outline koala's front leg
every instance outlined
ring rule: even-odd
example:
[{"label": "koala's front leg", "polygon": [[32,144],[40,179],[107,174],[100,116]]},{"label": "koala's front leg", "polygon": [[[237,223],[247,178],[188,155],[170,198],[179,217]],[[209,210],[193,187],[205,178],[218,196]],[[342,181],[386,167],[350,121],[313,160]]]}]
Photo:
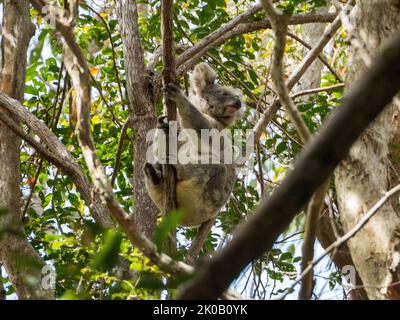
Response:
[{"label": "koala's front leg", "polygon": [[193,129],[200,135],[202,129],[211,129],[208,119],[193,105],[181,91],[179,87],[169,82],[163,89],[168,98],[176,103],[177,107],[180,117],[182,128]]}]

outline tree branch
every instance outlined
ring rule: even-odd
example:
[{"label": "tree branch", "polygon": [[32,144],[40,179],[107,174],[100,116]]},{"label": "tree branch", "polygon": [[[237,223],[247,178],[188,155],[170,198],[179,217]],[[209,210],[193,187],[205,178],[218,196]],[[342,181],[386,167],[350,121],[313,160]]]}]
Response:
[{"label": "tree branch", "polygon": [[[340,17],[338,14],[334,21],[325,31],[323,35],[314,47],[308,53],[301,63],[292,74],[287,84],[287,91],[283,83],[283,74],[281,74],[281,86],[280,99],[284,99],[284,103],[292,114],[291,118],[295,119],[295,123],[302,138],[307,138],[307,134],[308,128],[302,125],[304,123],[294,107],[291,103],[291,99],[288,96],[288,91],[299,81],[301,77],[327,44],[338,29],[340,25]],[[308,261],[312,260],[315,237],[321,210],[323,204],[324,196],[328,188],[328,183],[325,183],[312,198],[308,206],[304,240],[302,248],[303,255],[302,266],[303,270],[307,265]],[[260,119],[255,127],[255,138],[258,139],[267,123],[271,120],[273,115],[280,109],[280,101],[275,99],[268,111]],[[310,298],[313,284],[311,274],[304,279],[303,285],[300,291],[300,298]],[[347,11],[351,9],[351,5],[355,2],[350,0],[343,10]],[[283,51],[279,54],[283,55]]]},{"label": "tree branch", "polygon": [[344,83],[340,83],[340,84],[333,85],[324,87],[308,89],[298,92],[295,93],[291,95],[290,96],[291,99],[294,99],[300,96],[306,95],[310,95],[321,92],[329,92],[340,88],[344,88],[345,84]]},{"label": "tree branch", "polygon": [[195,56],[197,59],[210,49],[210,45],[217,42],[226,34],[233,29],[238,25],[261,10],[261,5],[257,4],[235,17],[218,29],[214,31],[205,37],[197,44],[188,49],[184,52],[177,58],[176,65],[180,68],[176,71],[179,75],[183,73],[187,70],[187,62],[194,59]]},{"label": "tree branch", "polygon": [[[316,259],[308,264],[307,268],[305,268],[298,279],[291,285],[291,289],[293,289],[313,268],[317,264],[330,253],[341,246],[358,233],[366,224],[391,197],[400,192],[400,185],[398,185],[386,192],[384,196],[371,208],[353,228],[347,233],[343,236],[338,239],[325,249],[325,252]],[[288,293],[293,290],[287,290],[289,291],[283,295],[282,299],[284,299]]]},{"label": "tree branch", "polygon": [[[269,0],[262,0],[262,4],[266,12],[270,19],[275,35],[273,62],[271,68],[271,76],[276,88],[280,101],[285,107],[301,138],[304,144],[310,139],[311,134],[302,117],[289,96],[289,92],[284,80],[283,61],[285,47],[286,43],[287,25],[287,17],[281,12],[276,9]],[[302,248],[302,269],[308,265],[308,261],[312,260],[315,237],[317,231],[319,218],[323,203],[324,195],[327,190],[328,184],[325,183],[313,196],[308,206],[305,227],[305,233]],[[303,279],[299,297],[303,299],[311,296],[313,285],[313,274]]]},{"label": "tree branch", "polygon": [[[93,189],[78,163],[68,150],[45,124],[28,111],[20,102],[0,92],[0,106],[12,114],[13,118],[0,108],[0,119],[21,138],[32,146],[45,159],[68,174],[80,193],[87,206],[90,208],[94,219],[104,227],[111,227],[113,224],[107,213],[105,208],[101,205],[100,200],[92,197],[92,189]],[[33,133],[35,133],[46,146],[44,146],[32,136],[26,133],[16,122],[24,123]]]},{"label": "tree branch", "polygon": [[[162,45],[162,54],[164,67],[162,73],[164,87],[165,86],[170,83],[177,84],[175,61],[175,46],[173,32],[173,0],[161,0],[161,23]],[[162,165],[164,184],[164,202],[162,215],[165,217],[177,209],[176,197],[176,174],[173,166],[168,163]],[[177,117],[177,108],[175,103],[168,99],[167,95],[163,95],[164,112],[166,113],[168,121],[176,121]],[[176,250],[176,234],[170,234],[166,242],[168,254],[173,254]],[[167,142],[166,150],[168,155],[170,154],[169,138]]]},{"label": "tree branch", "polygon": [[190,264],[194,264],[196,258],[199,254],[204,244],[207,239],[207,237],[212,228],[214,224],[216,219],[212,218],[212,219],[208,220],[201,225],[192,243],[189,251],[187,255],[187,260]]},{"label": "tree branch", "polygon": [[[304,237],[302,247],[302,251],[301,270],[304,270],[308,267],[314,256],[314,247],[315,241],[319,226],[320,217],[322,210],[324,202],[325,195],[329,188],[329,179],[321,185],[313,195],[307,207],[307,212],[306,216]],[[302,283],[299,293],[298,297],[302,300],[307,300],[311,298],[314,286],[313,272],[310,272],[307,277],[304,277]]]},{"label": "tree branch", "polygon": [[134,214],[135,220],[144,232],[146,236],[151,237],[156,226],[158,210],[148,194],[145,185],[145,177],[143,171],[143,167],[147,161],[146,156],[146,151],[148,146],[147,133],[156,126],[155,102],[153,81],[151,73],[147,72],[144,62],[144,54],[140,39],[139,26],[139,14],[137,5],[137,1],[127,0],[119,0],[117,3],[117,11],[123,47],[126,82],[127,97],[132,127],[134,129],[133,144],[133,159],[134,175],[133,184],[134,206]]},{"label": "tree branch", "polygon": [[[337,14],[336,17],[330,26],[327,27],[323,35],[319,40],[315,46],[308,53],[303,59],[299,66],[292,73],[287,83],[287,87],[289,91],[290,91],[303,75],[307,69],[312,63],[324,48],[333,36],[340,26],[340,18]],[[281,107],[279,100],[275,99],[272,103],[268,110],[267,109],[257,123],[254,129],[254,134],[255,140],[258,140],[267,124],[271,121],[272,118]],[[346,6],[343,10],[350,10],[350,6]],[[348,4],[353,4],[355,0],[350,0]],[[318,20],[313,22],[319,22]]]},{"label": "tree branch", "polygon": [[[278,92],[279,100],[275,99],[267,113],[260,119],[255,128],[255,137],[258,138],[266,124],[272,117],[280,107],[280,102],[285,106],[303,141],[307,141],[310,136],[310,133],[304,122],[304,121],[289,97],[289,91],[298,81],[307,69],[320,53],[331,38],[340,25],[340,18],[337,16],[334,22],[326,30],[324,34],[313,49],[307,55],[299,66],[293,73],[286,87],[283,77],[283,64],[282,62],[286,40],[287,24],[287,19],[273,8],[270,2],[267,5],[268,15],[276,35],[276,40],[274,48],[274,58],[272,70],[272,76]],[[305,237],[303,245],[303,261],[308,261],[313,255],[313,246],[318,222],[324,198],[328,186],[326,183],[313,197],[308,207]],[[306,287],[309,293],[312,286],[312,276],[305,279]]]},{"label": "tree branch", "polygon": [[[214,31],[214,33],[218,32],[219,36],[211,39],[206,37],[203,39],[196,45],[191,48],[191,54],[187,53],[182,53],[177,62],[177,77],[179,78],[191,68],[203,56],[211,49],[215,48],[230,39],[243,34],[265,29],[270,29],[271,25],[269,19],[264,19],[259,21],[246,22],[242,22],[238,24],[232,29],[222,32]],[[298,14],[291,16],[288,22],[289,25],[293,25],[320,22],[333,22],[337,14],[312,14]],[[158,74],[154,81],[159,85],[161,82],[161,74]],[[180,59],[181,56],[186,58],[181,60]],[[262,8],[260,7],[257,12]]]},{"label": "tree branch", "polygon": [[290,98],[288,89],[285,83],[283,61],[286,43],[287,25],[288,17],[284,14],[276,9],[269,0],[262,0],[261,2],[270,20],[275,36],[274,49],[271,67],[271,76],[280,101],[286,109],[303,142],[307,142],[311,135],[309,130],[300,114]]},{"label": "tree branch", "polygon": [[[217,37],[211,39],[207,38],[202,39],[198,44],[192,47],[191,55],[185,53],[185,60],[177,59],[177,76],[180,77],[186,72],[208,51],[220,45],[230,39],[236,36],[260,30],[271,28],[271,24],[269,19],[263,19],[265,20],[250,22],[242,22],[232,29],[226,30]],[[334,14],[298,14],[290,17],[288,23],[290,25],[320,22],[331,22],[335,16]]]}]

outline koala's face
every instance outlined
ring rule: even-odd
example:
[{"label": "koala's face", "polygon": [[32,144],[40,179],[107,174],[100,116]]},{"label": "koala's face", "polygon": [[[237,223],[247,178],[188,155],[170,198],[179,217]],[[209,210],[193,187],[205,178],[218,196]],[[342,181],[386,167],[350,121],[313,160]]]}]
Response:
[{"label": "koala's face", "polygon": [[194,69],[192,76],[192,86],[195,103],[194,105],[223,125],[225,127],[232,126],[236,119],[242,115],[244,107],[241,98],[241,94],[240,90],[233,89],[222,86],[215,83],[217,75],[215,71],[206,63],[199,63]]},{"label": "koala's face", "polygon": [[231,126],[234,122],[242,113],[242,108],[241,93],[237,90],[232,89],[221,86],[217,84],[212,83],[207,85],[201,93],[201,98],[206,102],[203,106],[203,111],[205,112],[220,122],[225,126]]}]

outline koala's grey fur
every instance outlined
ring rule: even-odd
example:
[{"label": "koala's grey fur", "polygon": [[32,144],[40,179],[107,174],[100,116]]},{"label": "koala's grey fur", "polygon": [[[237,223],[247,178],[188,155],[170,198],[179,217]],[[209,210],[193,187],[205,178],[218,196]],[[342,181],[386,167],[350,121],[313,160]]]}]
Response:
[{"label": "koala's grey fur", "polygon": [[[202,129],[214,129],[221,130],[232,126],[237,118],[241,116],[244,108],[241,99],[241,94],[239,90],[224,87],[215,83],[216,77],[215,71],[206,63],[202,63],[195,66],[192,77],[191,93],[189,99],[184,95],[178,87],[170,83],[163,89],[169,99],[175,101],[177,106],[179,125],[181,129],[193,129],[199,137]],[[227,201],[232,190],[236,177],[234,164],[188,164],[182,165],[178,163],[174,167],[176,171],[177,185],[177,207],[185,212],[184,217],[180,224],[184,226],[196,226],[216,216]],[[153,165],[148,163],[144,167],[146,187],[150,196],[161,211],[164,201],[163,176],[160,164]]]}]

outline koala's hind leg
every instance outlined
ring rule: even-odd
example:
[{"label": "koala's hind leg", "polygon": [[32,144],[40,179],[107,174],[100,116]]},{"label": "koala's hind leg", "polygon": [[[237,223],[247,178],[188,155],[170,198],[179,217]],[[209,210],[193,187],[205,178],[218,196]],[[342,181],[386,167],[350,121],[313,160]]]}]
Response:
[{"label": "koala's hind leg", "polygon": [[158,164],[153,165],[149,163],[146,163],[143,169],[144,172],[146,177],[146,183],[150,183],[155,186],[160,186],[163,182],[163,178],[162,173],[161,166],[162,165]]},{"label": "koala's hind leg", "polygon": [[159,209],[161,210],[164,202],[163,198],[164,196],[164,181],[160,164],[153,165],[147,162],[143,168],[143,170],[145,177],[145,182],[146,188],[150,197]]}]

